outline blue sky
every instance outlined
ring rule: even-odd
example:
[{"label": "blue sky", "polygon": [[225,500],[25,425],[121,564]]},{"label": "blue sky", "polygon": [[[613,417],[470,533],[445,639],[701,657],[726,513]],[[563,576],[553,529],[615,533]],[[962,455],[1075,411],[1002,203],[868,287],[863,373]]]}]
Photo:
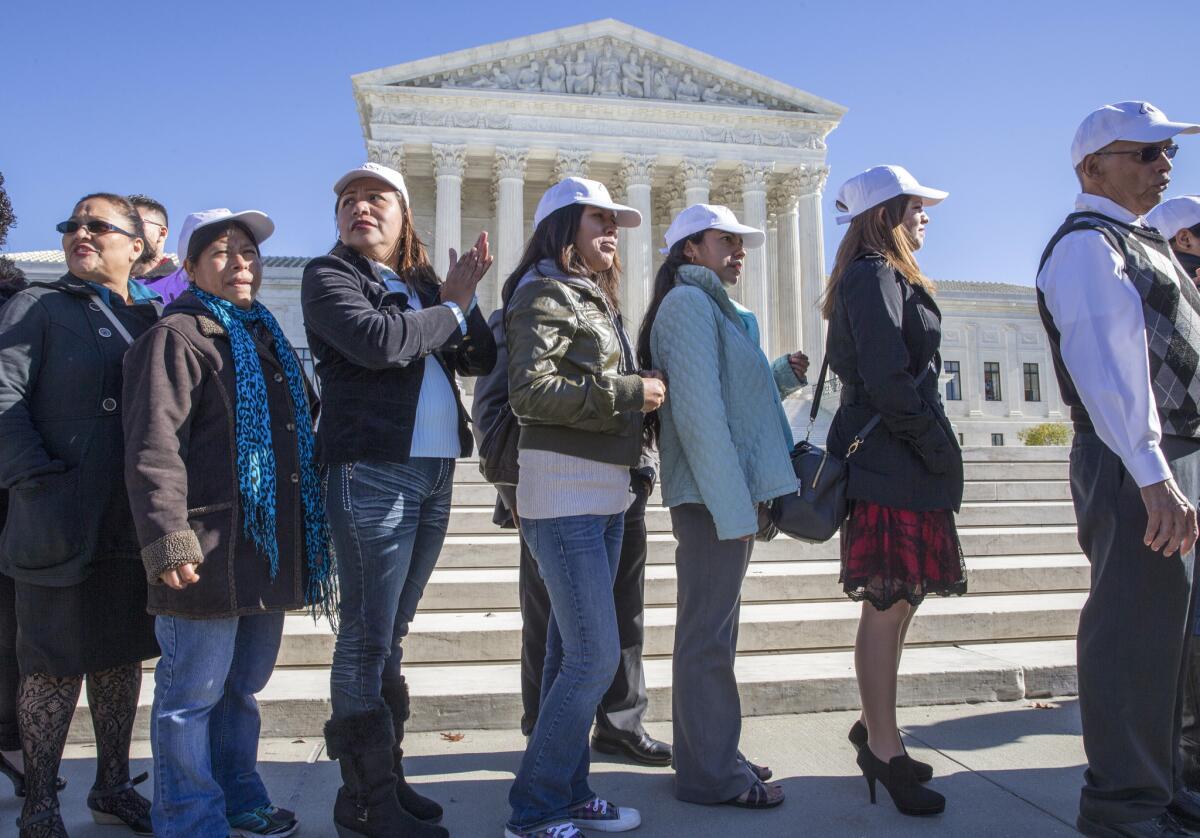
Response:
[{"label": "blue sky", "polygon": [[[1073,131],[1085,113],[1104,102],[1147,98],[1174,119],[1200,121],[1199,20],[1192,0],[1177,3],[1058,0],[995,2],[755,2],[613,2],[597,4],[391,0],[357,4],[318,2],[97,3],[73,1],[56,3],[12,2],[3,13],[4,39],[0,55],[0,168],[20,219],[7,244],[11,251],[59,247],[53,226],[88,191],[146,192],[164,200],[174,218],[210,206],[259,207],[274,216],[279,230],[263,249],[273,255],[312,255],[326,250],[333,236],[328,191],[331,179],[366,156],[349,81],[358,72],[604,17],[614,17],[844,105],[850,110],[829,139],[830,183],[824,198],[827,266],[844,229],[833,224],[832,202],[838,183],[875,163],[900,163],[924,182],[952,192],[946,203],[934,208],[921,266],[934,278],[1031,284],[1042,246],[1070,206],[1076,188],[1068,153]],[[1200,193],[1200,136],[1181,138],[1170,195]]]}]

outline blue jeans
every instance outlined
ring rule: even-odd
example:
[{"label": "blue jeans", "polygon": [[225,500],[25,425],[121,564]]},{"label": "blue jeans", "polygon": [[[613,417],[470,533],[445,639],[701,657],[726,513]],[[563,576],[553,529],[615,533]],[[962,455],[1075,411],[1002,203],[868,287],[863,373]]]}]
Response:
[{"label": "blue jeans", "polygon": [[340,622],[331,669],[332,715],[336,719],[385,707],[384,692],[401,689],[402,643],[442,548],[449,519],[455,460],[447,458],[411,458],[406,464],[363,460],[334,467],[329,475],[326,506],[337,559],[340,593]]},{"label": "blue jeans", "polygon": [[162,654],[155,671],[154,702],[150,719],[155,788],[151,814],[155,835],[159,838],[224,838],[230,833],[226,817],[270,804],[270,799],[256,767],[260,720],[255,694],[264,688],[273,670],[281,641],[284,613],[278,612],[230,618],[204,619],[158,616],[154,626]]},{"label": "blue jeans", "polygon": [[612,591],[623,539],[624,515],[586,515],[547,519],[520,519],[521,532],[543,577],[551,603],[539,715],[508,798],[512,809],[509,829],[528,830],[566,818],[568,810],[595,798],[587,780],[590,766],[588,735],[599,702],[610,685],[620,660],[620,643]]}]

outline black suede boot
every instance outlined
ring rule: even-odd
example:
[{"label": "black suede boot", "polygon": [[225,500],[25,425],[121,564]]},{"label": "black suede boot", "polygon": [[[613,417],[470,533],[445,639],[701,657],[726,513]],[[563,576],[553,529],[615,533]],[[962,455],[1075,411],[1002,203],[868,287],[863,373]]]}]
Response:
[{"label": "black suede boot", "polygon": [[410,715],[410,700],[409,691],[405,679],[401,676],[398,687],[385,686],[383,696],[390,709],[395,735],[395,744],[393,748],[393,771],[397,777],[396,795],[399,802],[403,808],[420,820],[435,824],[440,823],[443,816],[443,809],[438,803],[419,794],[406,781],[402,763],[403,757],[402,743],[404,738],[405,724]]},{"label": "black suede boot", "polygon": [[396,780],[393,770],[394,733],[389,712],[381,709],[328,721],[325,727],[326,748],[330,756],[338,760],[343,783],[337,794],[334,811],[334,824],[340,838],[449,838],[448,830],[420,821],[400,806],[395,794]]}]

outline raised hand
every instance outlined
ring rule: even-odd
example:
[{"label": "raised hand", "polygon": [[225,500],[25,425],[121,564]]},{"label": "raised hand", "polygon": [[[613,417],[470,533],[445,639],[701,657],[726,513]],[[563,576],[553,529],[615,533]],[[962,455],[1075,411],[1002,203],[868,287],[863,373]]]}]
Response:
[{"label": "raised hand", "polygon": [[474,246],[460,257],[454,248],[450,248],[449,253],[450,262],[446,277],[441,287],[440,298],[442,302],[454,302],[465,314],[476,292],[476,287],[495,259],[490,253],[487,232],[480,233]]}]

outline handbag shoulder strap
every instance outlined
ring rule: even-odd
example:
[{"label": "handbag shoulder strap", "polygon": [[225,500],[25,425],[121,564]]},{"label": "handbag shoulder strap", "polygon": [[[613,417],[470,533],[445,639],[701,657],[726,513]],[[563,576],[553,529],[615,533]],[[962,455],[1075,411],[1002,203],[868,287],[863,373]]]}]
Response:
[{"label": "handbag shoulder strap", "polygon": [[[869,435],[878,425],[882,419],[881,414],[876,414],[862,428],[851,443],[845,457],[849,458],[861,445]],[[933,361],[931,361],[914,380],[914,386],[918,387],[933,368]]]},{"label": "handbag shoulder strap", "polygon": [[93,292],[89,292],[94,302],[111,323],[128,345],[132,345],[134,339],[126,327],[120,321],[107,303],[100,294]]}]

